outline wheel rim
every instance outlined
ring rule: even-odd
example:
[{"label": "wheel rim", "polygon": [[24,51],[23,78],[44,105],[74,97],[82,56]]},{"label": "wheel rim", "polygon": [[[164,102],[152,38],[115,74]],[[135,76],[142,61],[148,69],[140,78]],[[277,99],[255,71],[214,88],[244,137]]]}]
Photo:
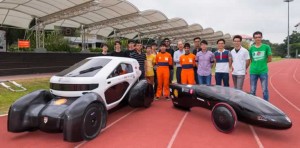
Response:
[{"label": "wheel rim", "polygon": [[84,118],[83,128],[83,132],[85,136],[85,137],[90,138],[96,137],[100,130],[101,120],[101,113],[98,107],[92,107],[87,110],[85,115]]},{"label": "wheel rim", "polygon": [[215,126],[219,131],[228,133],[232,131],[234,129],[236,122],[236,116],[232,113],[230,109],[227,108],[227,106],[219,105],[221,106],[217,106],[213,109],[212,116],[213,122]]}]

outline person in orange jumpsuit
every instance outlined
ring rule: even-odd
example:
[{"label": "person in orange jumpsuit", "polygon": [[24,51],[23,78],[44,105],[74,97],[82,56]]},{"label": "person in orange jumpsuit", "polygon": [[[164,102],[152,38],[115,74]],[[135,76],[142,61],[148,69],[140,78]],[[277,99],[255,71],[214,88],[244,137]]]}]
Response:
[{"label": "person in orange jumpsuit", "polygon": [[170,92],[169,87],[170,68],[168,68],[172,66],[172,55],[167,52],[166,51],[166,47],[167,47],[165,43],[162,43],[160,46],[160,51],[156,56],[157,71],[157,78],[158,86],[157,84],[156,98],[154,99],[158,100],[162,95],[162,92],[165,98],[169,100],[169,96]]},{"label": "person in orange jumpsuit", "polygon": [[183,84],[187,84],[194,85],[195,83],[194,72],[193,68],[196,66],[195,59],[195,55],[191,53],[190,52],[190,45],[189,43],[185,43],[184,47],[185,51],[185,54],[181,56],[180,57],[180,63],[182,67],[181,76],[181,83]]}]

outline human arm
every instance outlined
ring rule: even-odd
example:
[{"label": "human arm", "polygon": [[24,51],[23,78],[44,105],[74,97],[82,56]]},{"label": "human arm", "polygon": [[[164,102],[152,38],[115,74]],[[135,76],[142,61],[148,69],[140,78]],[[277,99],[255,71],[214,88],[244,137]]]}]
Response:
[{"label": "human arm", "polygon": [[270,62],[272,62],[272,51],[270,46],[268,44],[267,49],[268,61],[267,60],[268,64]]}]

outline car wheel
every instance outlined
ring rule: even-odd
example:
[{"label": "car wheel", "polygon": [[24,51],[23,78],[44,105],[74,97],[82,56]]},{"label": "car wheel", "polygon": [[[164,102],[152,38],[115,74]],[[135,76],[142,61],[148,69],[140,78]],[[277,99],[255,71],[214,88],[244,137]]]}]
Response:
[{"label": "car wheel", "polygon": [[103,106],[99,104],[93,103],[86,108],[86,109],[83,115],[82,131],[82,135],[83,139],[88,140],[90,140],[94,138],[100,133],[103,122],[102,119],[102,112]]},{"label": "car wheel", "polygon": [[218,103],[213,107],[211,117],[213,123],[216,129],[220,131],[220,132],[229,133],[233,131],[236,125],[237,119],[237,118],[236,114],[234,110],[229,104],[225,103]]}]

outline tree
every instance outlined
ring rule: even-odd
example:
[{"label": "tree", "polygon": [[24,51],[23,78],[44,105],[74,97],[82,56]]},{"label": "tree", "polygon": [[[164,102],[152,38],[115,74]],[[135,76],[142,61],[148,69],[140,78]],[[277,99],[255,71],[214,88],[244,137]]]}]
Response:
[{"label": "tree", "polygon": [[[291,35],[290,36],[290,54],[293,58],[296,53],[296,50],[300,50],[300,44],[299,46],[300,42],[300,33],[296,31],[293,31]],[[284,39],[285,51],[287,48],[287,38],[289,37],[286,37],[285,41]]]},{"label": "tree", "polygon": [[242,43],[242,47],[246,48],[247,49],[251,48],[250,47],[250,43],[246,41],[242,41],[241,45]]}]

